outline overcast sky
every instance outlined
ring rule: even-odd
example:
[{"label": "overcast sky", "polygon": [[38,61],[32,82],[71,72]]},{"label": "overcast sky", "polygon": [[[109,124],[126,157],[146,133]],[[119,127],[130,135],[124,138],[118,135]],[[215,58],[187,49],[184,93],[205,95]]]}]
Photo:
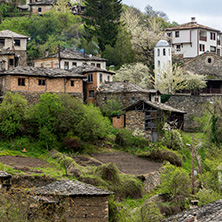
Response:
[{"label": "overcast sky", "polygon": [[148,5],[151,5],[155,11],[164,11],[168,16],[171,22],[175,21],[181,24],[191,21],[191,17],[196,17],[196,21],[200,24],[208,26],[222,31],[222,0],[122,0],[123,3],[137,8],[144,12],[144,8]]}]

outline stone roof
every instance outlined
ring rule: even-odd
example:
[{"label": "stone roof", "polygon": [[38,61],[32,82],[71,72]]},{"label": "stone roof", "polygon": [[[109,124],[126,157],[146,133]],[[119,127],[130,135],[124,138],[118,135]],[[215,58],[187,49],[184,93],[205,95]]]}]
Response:
[{"label": "stone roof", "polygon": [[30,37],[23,35],[19,34],[15,32],[8,30],[4,30],[0,31],[0,38],[23,38],[27,39]]},{"label": "stone roof", "polygon": [[33,67],[25,67],[19,66],[9,70],[0,72],[0,76],[3,75],[13,75],[32,76],[38,76],[52,78],[66,77],[77,78],[87,78],[83,75],[72,71],[60,69],[51,68]]},{"label": "stone roof", "polygon": [[123,109],[126,111],[144,102],[145,103],[148,105],[153,107],[159,110],[161,110],[169,112],[173,112],[186,114],[186,112],[172,107],[167,105],[163,103],[151,102],[152,101],[143,100],[139,100],[139,101],[135,103],[130,105]]},{"label": "stone roof", "polygon": [[0,171],[0,178],[4,178],[7,179],[11,178],[11,175],[3,171]]},{"label": "stone roof", "polygon": [[[107,61],[106,59],[96,56],[94,56],[82,53],[76,50],[68,49],[66,49],[60,52],[60,58],[63,59],[79,60],[86,61]],[[56,54],[49,55],[48,57],[44,57],[43,59],[50,58],[56,58],[58,57],[58,53],[54,53]]]},{"label": "stone roof", "polygon": [[190,22],[177,26],[175,26],[170,28],[166,28],[165,31],[183,30],[198,29],[202,29],[211,31],[220,32],[220,30],[215,29],[202,25],[201,25],[196,22]]},{"label": "stone roof", "polygon": [[38,1],[30,3],[29,4],[30,6],[37,5],[53,5],[57,3],[57,0],[40,0],[42,1]]},{"label": "stone roof", "polygon": [[[214,53],[208,51],[191,59],[184,63],[182,66],[185,71],[191,71],[197,74],[204,75],[206,75],[210,77],[209,79],[216,78],[222,78],[222,57]],[[210,64],[208,61],[209,57],[210,59]]]},{"label": "stone roof", "polygon": [[98,90],[99,93],[115,93],[130,92],[134,92],[151,93],[159,93],[159,91],[154,89],[145,89],[139,86],[134,84],[127,81],[118,81],[114,82],[106,82],[101,85]]},{"label": "stone roof", "polygon": [[198,215],[197,216],[197,221],[200,222],[218,222],[222,221],[222,199],[219,200],[206,205],[199,207],[198,208],[189,210],[167,218],[165,221],[166,222],[184,222],[188,221],[194,217],[194,214]]},{"label": "stone roof", "polygon": [[109,195],[112,193],[111,192],[104,190],[88,184],[77,181],[69,180],[61,180],[48,184],[48,185],[33,189],[33,191],[35,194],[42,195],[54,195],[71,196],[75,196],[84,195],[88,196],[97,195]]},{"label": "stone roof", "polygon": [[99,68],[95,66],[89,65],[81,65],[83,66],[79,66],[71,68],[69,71],[73,71],[77,73],[81,73],[82,74],[90,72],[101,72],[111,74],[111,75],[115,75],[115,73],[113,72],[111,72],[106,69]]}]

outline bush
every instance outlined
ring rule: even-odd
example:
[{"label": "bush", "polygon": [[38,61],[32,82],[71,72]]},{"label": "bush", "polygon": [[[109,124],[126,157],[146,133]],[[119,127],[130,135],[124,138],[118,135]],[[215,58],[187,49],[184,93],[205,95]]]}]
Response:
[{"label": "bush", "polygon": [[185,198],[189,196],[191,192],[191,186],[190,188],[191,183],[190,178],[187,172],[183,169],[179,167],[176,167],[168,163],[164,166],[164,167],[163,171],[160,176],[161,180],[161,189],[163,193],[168,195],[170,199],[174,202],[180,202],[178,203],[184,202]]},{"label": "bush", "polygon": [[196,196],[199,201],[198,205],[201,206],[215,201],[221,199],[221,194],[220,194],[217,192],[210,189],[202,188],[204,189],[200,189],[198,193],[197,192]]},{"label": "bush", "polygon": [[65,147],[72,151],[76,152],[80,152],[82,147],[81,146],[81,141],[79,137],[71,135],[67,135],[67,137],[65,137],[63,143]]},{"label": "bush", "polygon": [[171,149],[176,150],[181,150],[184,146],[181,134],[180,133],[178,130],[167,130],[166,132],[165,130],[165,134],[164,136],[161,140],[161,143]]}]

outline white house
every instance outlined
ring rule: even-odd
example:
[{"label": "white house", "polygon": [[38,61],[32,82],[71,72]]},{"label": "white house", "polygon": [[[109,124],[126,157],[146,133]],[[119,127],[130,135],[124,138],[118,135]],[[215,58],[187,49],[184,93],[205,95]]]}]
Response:
[{"label": "white house", "polygon": [[154,49],[154,58],[155,76],[155,81],[160,77],[162,70],[167,70],[172,66],[172,62],[171,47],[167,41],[165,40],[159,40]]},{"label": "white house", "polygon": [[176,52],[174,53],[179,54],[183,56],[183,58],[187,59],[195,57],[207,51],[215,53],[221,56],[222,55],[221,44],[221,34],[220,30],[218,30],[202,25],[198,24],[195,19],[195,17],[192,17],[190,22],[177,26],[170,28],[165,29],[165,33],[170,39],[171,45],[172,43],[172,49]]}]

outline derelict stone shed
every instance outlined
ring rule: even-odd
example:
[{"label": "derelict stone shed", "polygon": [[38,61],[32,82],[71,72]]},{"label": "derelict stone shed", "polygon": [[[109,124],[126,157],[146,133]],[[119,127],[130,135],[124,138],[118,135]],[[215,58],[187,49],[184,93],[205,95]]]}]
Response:
[{"label": "derelict stone shed", "polygon": [[141,100],[129,106],[124,109],[125,111],[125,125],[127,129],[133,130],[133,131],[137,129],[141,130],[145,133],[145,137],[149,139],[154,142],[158,139],[158,131],[161,129],[165,122],[169,125],[171,129],[183,129],[184,119],[184,114],[187,112],[182,111],[166,105],[162,103],[156,103],[149,101],[143,100]]},{"label": "derelict stone shed", "polygon": [[65,221],[70,222],[108,222],[108,198],[111,193],[109,191],[98,188],[94,186],[83,183],[78,181],[68,180],[61,180],[33,190],[33,193],[36,194],[35,200],[37,196],[42,202],[43,199],[45,203],[52,205],[52,201],[54,206],[49,209],[54,209],[50,213],[51,220],[49,221],[54,221],[53,218],[64,218],[65,216]]}]

